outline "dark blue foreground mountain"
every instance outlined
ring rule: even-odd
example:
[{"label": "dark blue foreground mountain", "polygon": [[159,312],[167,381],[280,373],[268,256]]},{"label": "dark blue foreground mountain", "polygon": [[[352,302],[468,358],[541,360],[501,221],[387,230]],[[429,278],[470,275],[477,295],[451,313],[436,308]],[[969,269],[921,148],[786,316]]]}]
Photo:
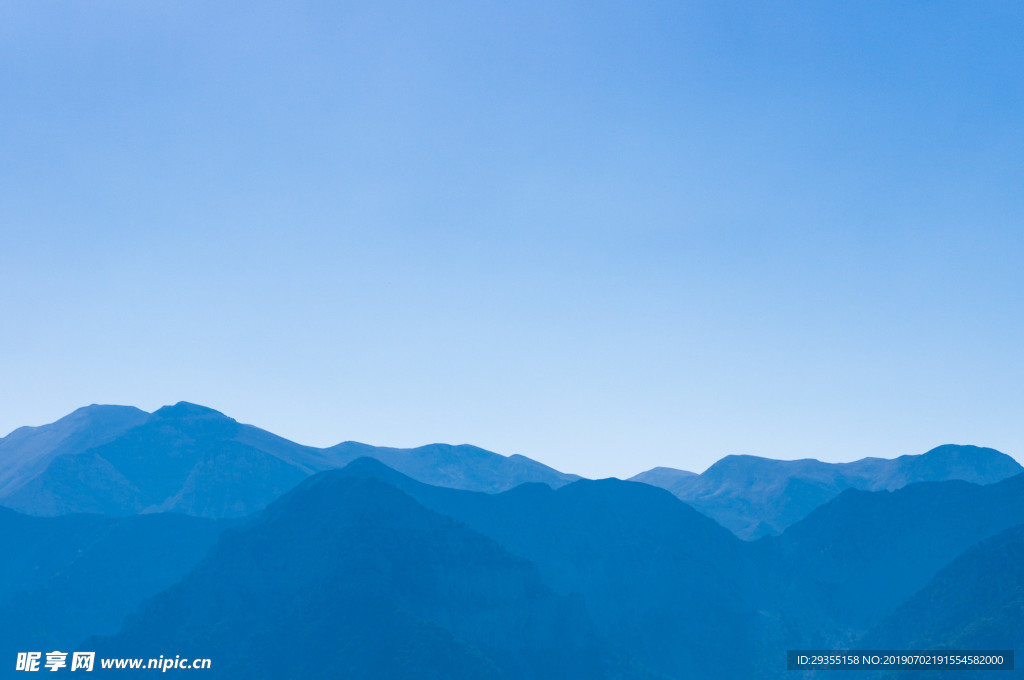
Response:
[{"label": "dark blue foreground mountain", "polygon": [[380,480],[327,471],[306,481],[245,526],[226,532],[221,542],[188,577],[144,606],[117,637],[91,641],[99,653],[149,657],[170,653],[214,659],[214,672],[205,674],[216,678],[553,678],[626,678],[651,676],[631,668],[622,655],[599,643],[581,598],[558,595],[548,588],[534,565],[460,523],[423,507],[403,492]]},{"label": "dark blue foreground mountain", "polygon": [[[1024,524],[985,540],[968,549],[936,574],[925,587],[904,603],[870,632],[863,640],[864,645],[889,644],[901,649],[1013,649],[1024,656]],[[1014,674],[1000,672],[994,677],[991,672],[958,673],[957,678],[1024,677],[1024,658],[1017,657]],[[928,678],[929,674],[915,673],[912,677]]]},{"label": "dark blue foreground mountain", "polygon": [[[22,547],[0,560],[0,600],[9,638],[21,648],[70,646],[83,631],[107,635],[82,644],[105,655],[147,658],[173,654],[214,659],[213,678],[351,677],[504,678],[785,678],[785,649],[881,647],[1000,644],[1019,636],[1020,529],[1024,522],[1024,474],[985,487],[957,481],[913,484],[893,492],[848,490],[778,536],[745,542],[661,489],[619,480],[577,481],[557,489],[530,483],[496,495],[424,485],[371,459],[359,459],[343,469],[315,474],[259,514],[226,531],[202,561],[188,571],[219,528],[205,520],[177,515],[146,515],[124,519],[89,516],[36,518],[0,513],[0,539]],[[140,599],[178,580],[135,611],[115,636],[118,619]],[[94,601],[114,600],[122,582],[129,597],[105,611]],[[199,529],[207,536],[189,547],[186,537]]]},{"label": "dark blue foreground mountain", "polygon": [[558,593],[581,596],[601,637],[628,650],[646,666],[671,677],[701,676],[736,677],[754,670],[752,656],[729,654],[730,648],[755,646],[752,638],[759,625],[759,615],[749,603],[742,588],[754,566],[748,559],[748,546],[724,529],[663,490],[622,480],[581,480],[555,490],[541,484],[527,484],[500,494],[485,494],[426,486],[370,459],[358,460],[336,474],[386,481],[433,510],[454,518],[535,564],[546,582]]},{"label": "dark blue foreground mountain", "polygon": [[761,607],[781,613],[774,644],[781,648],[847,648],[859,644],[860,638],[928,583],[937,572],[975,544],[1024,522],[1024,473],[985,487],[958,481],[913,484],[893,492],[868,492],[848,490],[787,530],[782,536],[766,538],[750,545],[760,554],[755,557],[761,566],[759,584],[752,589],[760,594]]}]

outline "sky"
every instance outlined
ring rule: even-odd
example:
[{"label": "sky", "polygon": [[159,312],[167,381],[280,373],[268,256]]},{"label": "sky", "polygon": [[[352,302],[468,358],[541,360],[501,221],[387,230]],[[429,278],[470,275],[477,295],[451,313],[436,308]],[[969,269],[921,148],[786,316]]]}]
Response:
[{"label": "sky", "polygon": [[1024,5],[1016,2],[570,2],[448,2],[12,0],[0,6],[0,433],[49,422],[89,403],[133,404],[148,411],[179,400],[195,401],[304,444],[327,446],[347,439],[402,447],[441,441],[521,454],[585,476],[628,476],[657,465],[699,471],[729,453],[839,461],[920,453],[944,442],[993,446],[1024,461]]}]

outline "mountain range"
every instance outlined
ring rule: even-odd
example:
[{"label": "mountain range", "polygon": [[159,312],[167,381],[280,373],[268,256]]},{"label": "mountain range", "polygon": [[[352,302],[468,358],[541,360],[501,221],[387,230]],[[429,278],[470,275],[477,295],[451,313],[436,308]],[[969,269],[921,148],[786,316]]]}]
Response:
[{"label": "mountain range", "polygon": [[[891,461],[868,459],[843,465],[730,456],[700,475],[658,468],[635,481],[579,479],[518,456],[506,457],[469,446],[434,445],[412,449],[383,448],[348,442],[324,449],[301,446],[203,407],[182,403],[149,414],[127,407],[86,407],[49,426],[19,429],[0,441],[0,505],[1,542],[11,548],[0,553],[0,660],[25,650],[94,649],[100,656],[151,657],[176,654],[213,659],[210,678],[637,678],[786,678],[786,649],[1013,648],[1024,642],[1024,476],[1012,459],[989,449],[949,446]],[[716,520],[711,511],[651,482],[719,485],[721,508],[745,506],[746,520],[773,526],[758,539]]]},{"label": "mountain range", "polygon": [[[117,634],[91,638],[85,645],[107,655],[146,656],[173,651],[218,659],[217,677],[337,677],[404,677],[416,669],[426,677],[784,678],[786,648],[857,648],[870,639],[876,647],[892,648],[895,640],[913,647],[919,630],[947,641],[991,642],[976,620],[1000,612],[1001,642],[1019,644],[1022,615],[998,580],[1007,577],[1019,595],[1019,567],[1013,565],[1024,520],[1024,474],[987,487],[958,481],[914,484],[894,492],[847,491],[777,537],[745,543],[666,492],[643,484],[613,480],[581,480],[555,490],[532,483],[496,495],[425,485],[370,459],[359,459],[343,469],[315,474],[250,520],[230,529],[183,580],[138,607]],[[959,588],[977,581],[988,581],[988,592]],[[966,626],[976,638],[955,637]],[[932,604],[929,592],[945,593]]]},{"label": "mountain range", "polygon": [[[0,505],[33,515],[48,516],[86,512],[119,516],[168,511],[213,518],[242,517],[262,508],[313,473],[341,467],[360,457],[371,457],[419,481],[432,485],[495,493],[530,481],[556,488],[578,479],[520,455],[505,456],[467,445],[432,444],[411,449],[381,447],[349,441],[327,448],[306,447],[199,405],[181,402],[147,413],[134,407],[93,405],[79,409],[50,425],[20,428],[0,440]],[[727,456],[700,474],[660,467],[634,476],[631,480],[662,487],[746,540],[776,534],[847,489],[893,490],[914,482],[959,479],[980,484],[992,483],[1024,471],[1014,459],[991,448],[945,445],[921,455],[908,455],[893,459],[867,458],[850,463],[826,463],[815,460],[781,461],[749,456]]]}]

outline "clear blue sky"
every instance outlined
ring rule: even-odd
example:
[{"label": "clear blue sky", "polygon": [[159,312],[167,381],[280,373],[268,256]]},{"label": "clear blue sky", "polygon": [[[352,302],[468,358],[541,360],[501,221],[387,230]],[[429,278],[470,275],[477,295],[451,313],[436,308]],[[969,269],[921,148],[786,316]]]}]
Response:
[{"label": "clear blue sky", "polygon": [[303,443],[325,445],[348,439],[403,446],[444,440],[526,455],[585,476],[630,475],[657,464],[699,470],[725,454],[838,460],[917,453],[946,442],[990,445],[1024,457],[1024,4],[987,2],[408,2],[14,0],[0,5],[0,432],[51,421],[87,403],[126,403],[150,410],[180,400],[200,402]]}]

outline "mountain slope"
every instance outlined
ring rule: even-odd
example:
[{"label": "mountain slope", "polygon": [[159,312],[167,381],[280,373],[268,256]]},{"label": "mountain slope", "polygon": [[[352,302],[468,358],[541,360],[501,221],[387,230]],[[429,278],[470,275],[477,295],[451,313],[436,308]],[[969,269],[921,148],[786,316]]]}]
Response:
[{"label": "mountain slope", "polygon": [[211,677],[238,678],[370,678],[393,677],[450,678],[575,678],[638,677],[599,647],[580,601],[556,595],[546,588],[533,565],[457,522],[429,510],[384,481],[329,471],[308,479],[247,524],[229,532],[188,578],[146,604],[118,636],[91,641],[99,653],[139,656],[173,651],[217,659]]},{"label": "mountain slope", "polygon": [[959,481],[917,483],[892,492],[867,492],[850,489],[791,527],[782,536],[763,539],[752,545],[758,552],[760,584],[754,589],[763,595],[761,607],[783,613],[779,645],[795,648],[839,648],[851,644],[925,584],[942,568],[976,542],[1024,522],[1024,473],[992,485],[982,486]]},{"label": "mountain slope", "polygon": [[0,542],[13,548],[0,554],[0,652],[5,656],[29,649],[64,649],[91,634],[117,632],[125,616],[144,600],[178,581],[198,562],[229,523],[179,515],[157,514],[123,519],[90,515],[78,515],[50,518],[30,517],[0,508]]},{"label": "mountain slope", "polygon": [[21,427],[0,440],[0,499],[16,491],[45,470],[52,460],[61,455],[89,449],[112,440],[127,430],[143,422],[149,415],[135,407],[93,405],[81,408],[53,423],[38,427]]},{"label": "mountain slope", "polygon": [[814,460],[781,461],[749,456],[727,456],[699,475],[660,467],[638,475],[632,479],[665,488],[744,538],[751,539],[776,534],[849,488],[864,490],[894,490],[915,482],[962,480],[978,484],[990,484],[1020,473],[1024,470],[1013,458],[992,449],[970,446],[944,445],[920,455],[910,455],[892,459],[867,458],[849,463],[832,464]]},{"label": "mountain slope", "polygon": [[1021,649],[1024,645],[1024,525],[1020,525],[975,544],[936,574],[927,585],[902,605],[865,637],[865,644],[884,643],[907,649]]}]

